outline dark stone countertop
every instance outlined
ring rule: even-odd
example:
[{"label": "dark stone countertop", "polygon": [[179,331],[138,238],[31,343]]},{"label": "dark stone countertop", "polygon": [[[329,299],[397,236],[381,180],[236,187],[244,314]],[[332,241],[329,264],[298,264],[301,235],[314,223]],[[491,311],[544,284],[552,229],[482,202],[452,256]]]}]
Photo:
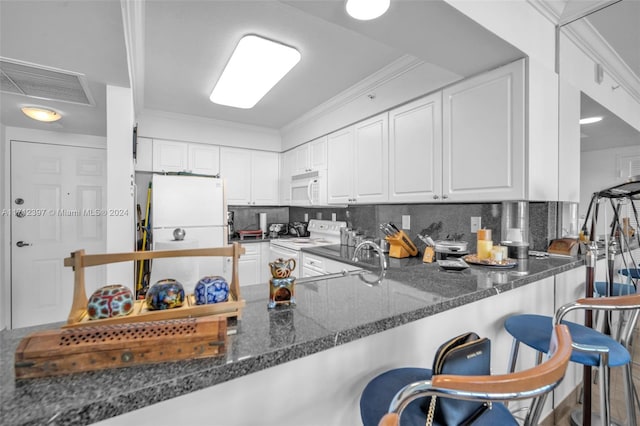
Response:
[{"label": "dark stone countertop", "polygon": [[[105,370],[48,378],[15,381],[13,368],[15,348],[23,337],[36,330],[56,328],[61,324],[0,331],[0,387],[0,423],[4,425],[75,425],[88,424],[121,414],[309,355],[361,338],[537,281],[583,265],[583,260],[558,258],[531,259],[525,264],[506,271],[477,266],[458,272],[446,272],[434,264],[423,264],[420,258],[392,259],[385,278],[380,285],[370,286],[355,275],[296,284],[296,305],[268,309],[268,284],[241,287],[241,293],[247,304],[237,327],[237,334],[229,336],[226,355],[220,357]],[[350,254],[336,246],[310,249],[314,253],[342,261]]]}]

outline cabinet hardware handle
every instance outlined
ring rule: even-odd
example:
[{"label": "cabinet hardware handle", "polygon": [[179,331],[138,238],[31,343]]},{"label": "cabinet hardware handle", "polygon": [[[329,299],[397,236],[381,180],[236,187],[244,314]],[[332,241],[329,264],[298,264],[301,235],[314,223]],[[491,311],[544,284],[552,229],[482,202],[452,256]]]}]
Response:
[{"label": "cabinet hardware handle", "polygon": [[443,198],[444,199],[448,199],[448,195],[443,195],[442,199]]},{"label": "cabinet hardware handle", "polygon": [[433,199],[437,199],[435,200],[439,199],[439,196],[438,195],[433,195]]}]

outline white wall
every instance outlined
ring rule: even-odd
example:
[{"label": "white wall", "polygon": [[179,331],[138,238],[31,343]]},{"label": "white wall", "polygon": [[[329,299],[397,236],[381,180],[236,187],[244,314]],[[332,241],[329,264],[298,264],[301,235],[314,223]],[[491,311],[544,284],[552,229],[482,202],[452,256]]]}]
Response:
[{"label": "white wall", "polygon": [[[579,220],[580,226],[584,221],[584,217],[593,193],[624,182],[628,176],[620,176],[618,172],[618,162],[620,158],[633,155],[640,156],[640,144],[638,146],[582,152],[580,160],[580,167],[582,171],[581,180],[581,190],[579,212]],[[602,235],[609,232],[609,225],[613,217],[613,213],[608,202],[600,207],[598,222],[597,235]]]},{"label": "white wall", "polygon": [[[107,233],[106,250],[110,253],[135,251],[134,243],[135,233],[134,223],[136,212],[134,208],[134,174],[133,170],[132,135],[134,124],[133,102],[131,89],[112,86],[107,86],[107,209],[127,210],[131,213],[127,216],[107,216]],[[133,283],[134,271],[133,261],[107,265],[107,283]]]},{"label": "white wall", "polygon": [[596,83],[594,76],[594,69],[596,62],[588,56],[584,51],[579,48],[565,35],[561,35],[560,42],[560,74],[562,79],[572,84],[586,94],[636,129],[640,131],[640,102],[636,101],[624,88],[620,87],[614,89],[618,84],[605,69],[603,83]]},{"label": "white wall", "polygon": [[219,120],[159,111],[145,110],[137,118],[139,136],[144,137],[210,144],[280,152],[282,150],[280,134],[277,130]]}]

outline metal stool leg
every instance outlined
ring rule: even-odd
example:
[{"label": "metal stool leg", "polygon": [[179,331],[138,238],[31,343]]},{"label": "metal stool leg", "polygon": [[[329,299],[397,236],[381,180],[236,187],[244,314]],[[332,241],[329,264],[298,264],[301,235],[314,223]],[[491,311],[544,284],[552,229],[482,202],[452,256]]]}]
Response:
[{"label": "metal stool leg", "polygon": [[637,399],[637,393],[635,392],[635,388],[633,384],[633,380],[631,368],[631,363],[624,366],[624,371],[623,375],[624,383],[624,389],[625,399],[627,403],[627,422],[629,426],[636,426],[637,424],[635,412],[636,403]]},{"label": "metal stool leg", "polygon": [[600,392],[600,417],[602,422],[602,426],[609,426],[610,424],[610,370],[608,366],[608,354],[606,353],[601,354],[599,370]]},{"label": "metal stool leg", "polygon": [[509,361],[508,372],[511,373],[515,372],[515,369],[519,350],[519,346],[520,342],[515,338],[514,337],[512,344],[512,346]]}]

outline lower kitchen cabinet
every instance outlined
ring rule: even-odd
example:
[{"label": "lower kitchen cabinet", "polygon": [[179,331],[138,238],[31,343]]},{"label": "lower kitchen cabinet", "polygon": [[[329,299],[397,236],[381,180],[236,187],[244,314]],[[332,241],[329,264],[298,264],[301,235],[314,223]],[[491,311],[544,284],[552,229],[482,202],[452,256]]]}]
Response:
[{"label": "lower kitchen cabinet", "polygon": [[[245,254],[240,256],[238,263],[239,282],[241,287],[243,286],[266,283],[270,277],[268,265],[269,241],[265,242],[242,244],[245,249]],[[232,274],[232,257],[225,258],[224,275],[225,279],[230,282]]]},{"label": "lower kitchen cabinet", "polygon": [[356,266],[346,263],[337,261],[305,252],[302,252],[302,277],[309,277],[342,272],[343,270],[350,271],[361,269]]}]

